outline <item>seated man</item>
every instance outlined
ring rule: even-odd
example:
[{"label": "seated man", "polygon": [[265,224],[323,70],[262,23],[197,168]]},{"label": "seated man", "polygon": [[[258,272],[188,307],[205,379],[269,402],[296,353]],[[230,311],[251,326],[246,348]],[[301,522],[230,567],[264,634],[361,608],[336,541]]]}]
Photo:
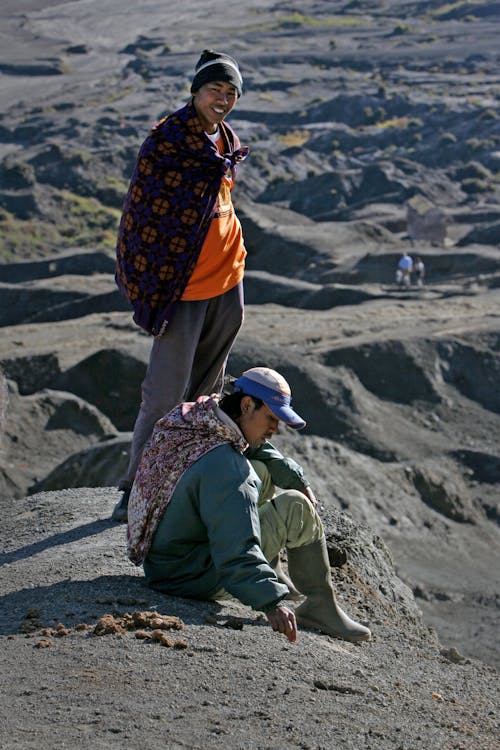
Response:
[{"label": "seated man", "polygon": [[[148,586],[168,594],[203,599],[215,599],[228,592],[245,604],[265,613],[274,630],[284,633],[292,643],[297,639],[297,623],[352,641],[370,639],[370,630],[349,618],[337,604],[333,590],[323,525],[314,505],[316,500],[297,463],[285,458],[268,443],[282,421],[292,427],[301,428],[306,424],[291,407],[291,393],[287,382],[280,374],[268,368],[257,367],[246,371],[235,382],[233,395],[201,397],[195,402],[181,404],[157,422],[140,464],[131,493],[128,512],[128,555],[135,564],[143,564]],[[282,547],[287,549],[289,573],[294,585],[306,598],[294,613],[284,603],[290,590],[278,577],[269,563],[277,558]],[[276,485],[292,485],[273,497],[272,479]],[[244,453],[248,450],[249,457],[257,458],[260,477]]]}]

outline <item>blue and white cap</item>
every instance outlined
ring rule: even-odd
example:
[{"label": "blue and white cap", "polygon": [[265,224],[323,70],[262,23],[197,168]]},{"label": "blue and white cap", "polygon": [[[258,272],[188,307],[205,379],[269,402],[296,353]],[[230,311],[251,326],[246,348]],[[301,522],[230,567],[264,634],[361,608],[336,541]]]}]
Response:
[{"label": "blue and white cap", "polygon": [[234,383],[234,392],[242,392],[246,395],[253,396],[262,400],[273,413],[277,417],[294,429],[302,429],[307,423],[291,408],[291,389],[286,380],[276,371],[266,367],[255,367],[245,371]]}]

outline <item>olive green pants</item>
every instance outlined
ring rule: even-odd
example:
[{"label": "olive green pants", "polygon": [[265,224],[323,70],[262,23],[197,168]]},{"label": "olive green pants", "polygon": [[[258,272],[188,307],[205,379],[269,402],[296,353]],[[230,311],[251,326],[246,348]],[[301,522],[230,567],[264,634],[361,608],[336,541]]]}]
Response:
[{"label": "olive green pants", "polygon": [[[264,462],[250,461],[262,483],[258,500],[260,525],[261,529],[261,548],[266,559],[269,563],[275,559],[283,548],[304,546],[320,539],[324,534],[323,524],[318,514],[309,500],[304,494],[297,490],[285,490],[278,493]],[[213,595],[211,599],[224,599],[230,597],[224,589],[220,589],[217,593]]]},{"label": "olive green pants", "polygon": [[283,548],[294,548],[304,546],[316,541],[324,535],[323,524],[317,512],[307,497],[301,492],[297,490],[286,490],[277,492],[268,470],[263,462],[251,461],[252,465],[262,482],[259,498],[259,514],[261,529],[261,546],[267,561],[273,561]]}]

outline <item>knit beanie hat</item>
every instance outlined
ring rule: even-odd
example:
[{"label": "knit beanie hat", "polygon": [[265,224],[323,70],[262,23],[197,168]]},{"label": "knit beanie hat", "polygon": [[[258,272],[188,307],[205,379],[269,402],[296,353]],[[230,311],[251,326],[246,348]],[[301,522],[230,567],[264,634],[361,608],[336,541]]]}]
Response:
[{"label": "knit beanie hat", "polygon": [[195,93],[201,86],[209,82],[218,80],[229,83],[235,87],[240,98],[241,97],[243,81],[237,62],[233,58],[226,54],[217,52],[213,50],[204,50],[195,68],[195,73],[191,87],[191,93]]}]

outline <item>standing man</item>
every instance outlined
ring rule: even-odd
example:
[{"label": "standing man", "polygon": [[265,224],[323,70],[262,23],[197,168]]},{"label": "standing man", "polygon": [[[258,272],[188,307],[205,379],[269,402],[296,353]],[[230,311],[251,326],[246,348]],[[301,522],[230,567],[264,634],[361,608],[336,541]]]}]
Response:
[{"label": "standing man", "polygon": [[425,270],[425,266],[421,258],[417,257],[415,262],[414,269],[416,276],[416,280],[417,286],[422,287],[424,284]]},{"label": "standing man", "polygon": [[132,304],[136,323],[154,336],[147,373],[142,384],[142,399],[133,434],[129,466],[119,485],[123,493],[112,514],[114,521],[126,521],[130,491],[142,452],[156,421],[180,402],[194,400],[201,394],[221,391],[228,354],[243,322],[243,277],[246,252],[239,220],[235,214],[231,198],[237,164],[248,155],[248,148],[242,147],[236,134],[224,121],[241,95],[243,81],[237,62],[227,54],[205,49],[196,66],[191,88],[192,97],[187,105],[157,123],[141,147],[125,201],[118,235],[116,280],[119,288]]},{"label": "standing man", "polygon": [[[297,463],[274,450],[265,450],[281,422],[299,430],[306,422],[292,409],[290,386],[279,373],[266,367],[255,367],[246,371],[234,383],[234,393],[223,398],[203,396],[193,403],[180,404],[156,423],[151,439],[143,453],[131,494],[128,512],[127,544],[129,558],[137,565],[143,565],[147,583],[152,588],[171,595],[201,599],[216,599],[228,592],[245,604],[265,613],[273,629],[286,635],[291,643],[297,639],[297,624],[351,641],[369,640],[371,635],[367,627],[353,620],[341,609],[334,594],[323,524],[314,506],[315,498]],[[283,547],[287,549],[289,573],[294,586],[306,598],[294,612],[285,604],[291,587],[282,582],[270,564]],[[278,482],[287,489],[278,493],[267,492],[271,483]],[[259,463],[259,472],[254,471],[253,458]]]}]

